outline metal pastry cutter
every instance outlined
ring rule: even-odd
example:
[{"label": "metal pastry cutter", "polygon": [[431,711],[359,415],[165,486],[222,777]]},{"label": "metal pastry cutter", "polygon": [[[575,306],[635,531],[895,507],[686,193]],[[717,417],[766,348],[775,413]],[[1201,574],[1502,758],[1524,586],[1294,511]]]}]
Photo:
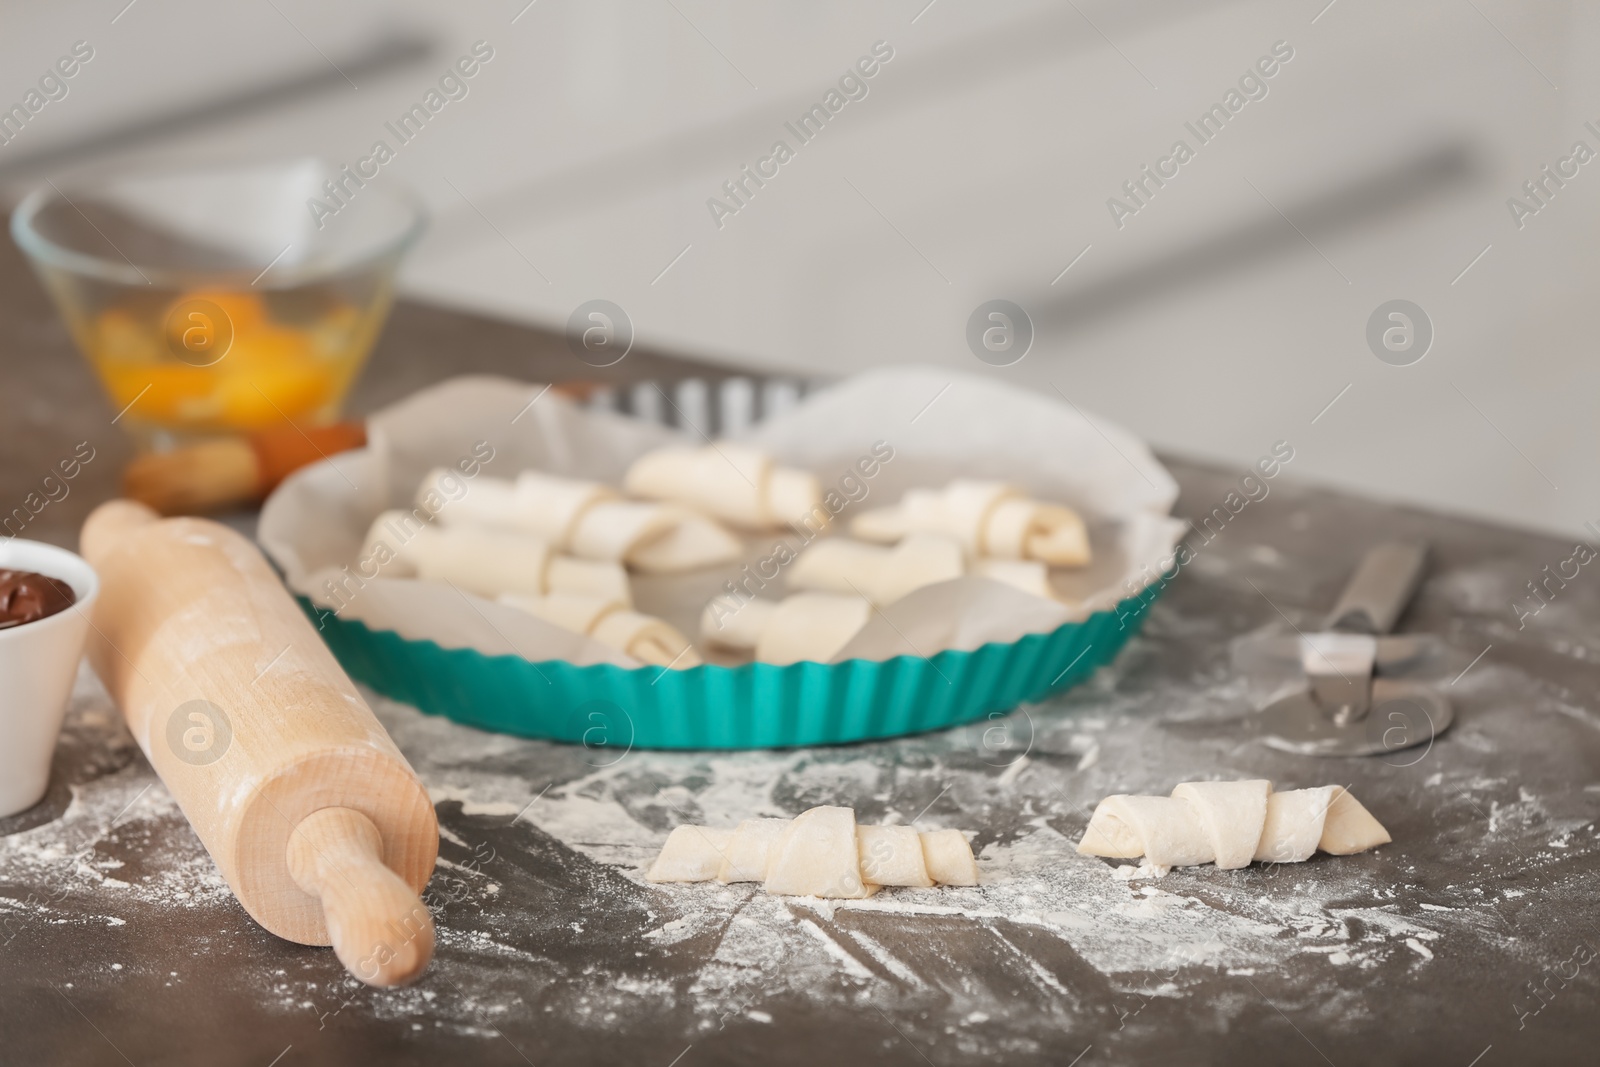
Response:
[{"label": "metal pastry cutter", "polygon": [[1261,741],[1280,750],[1313,756],[1361,756],[1387,754],[1430,742],[1454,721],[1450,703],[1437,689],[1414,681],[1382,676],[1419,658],[1425,642],[1417,637],[1386,636],[1418,589],[1426,566],[1427,546],[1390,542],[1369,550],[1340,596],[1321,633],[1301,634],[1293,643],[1306,679],[1305,687],[1273,700],[1260,714]]}]

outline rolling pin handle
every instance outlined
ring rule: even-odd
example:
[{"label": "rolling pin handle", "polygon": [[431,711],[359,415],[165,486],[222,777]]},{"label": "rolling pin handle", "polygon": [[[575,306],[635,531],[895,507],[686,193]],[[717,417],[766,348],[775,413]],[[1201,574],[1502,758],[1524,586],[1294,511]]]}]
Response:
[{"label": "rolling pin handle", "polygon": [[117,499],[99,505],[87,519],[80,533],[80,552],[92,565],[99,566],[101,561],[133,531],[160,520],[161,516],[146,505],[130,500]]},{"label": "rolling pin handle", "polygon": [[338,958],[353,975],[372,986],[389,987],[405,984],[418,976],[433,956],[434,930],[430,911],[403,879],[383,863],[381,835],[369,817],[351,808],[333,807],[316,810],[300,822],[291,834],[286,850],[289,873],[299,887],[322,902],[329,936]]}]

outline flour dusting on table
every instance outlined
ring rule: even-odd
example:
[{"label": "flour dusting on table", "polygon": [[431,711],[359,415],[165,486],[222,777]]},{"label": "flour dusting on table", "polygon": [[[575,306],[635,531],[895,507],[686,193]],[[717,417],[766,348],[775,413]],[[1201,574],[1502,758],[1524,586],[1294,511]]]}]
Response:
[{"label": "flour dusting on table", "polygon": [[[1108,792],[1165,789],[1186,778],[1272,777],[1285,788],[1349,779],[1349,768],[1283,757],[1238,741],[1240,686],[1219,678],[1197,699],[1193,689],[1136,684],[1140,641],[1127,659],[1061,700],[970,727],[891,743],[792,752],[684,753],[561,750],[527,742],[475,733],[379,699],[378,710],[445,810],[455,801],[463,817],[517,818],[631,882],[662,920],[642,935],[654,948],[683,947],[696,953],[690,994],[704,1028],[793,993],[815,1001],[865,1002],[882,997],[941,1005],[943,1018],[986,1019],[1010,1012],[1003,987],[962,977],[973,965],[1002,966],[1039,1001],[1069,1014],[1085,1000],[1084,975],[1128,1014],[1151,997],[1180,997],[1220,975],[1238,977],[1242,997],[1256,997],[1243,979],[1295,970],[1310,982],[1302,1010],[1360,1014],[1360,972],[1420,972],[1452,954],[1451,938],[1516,940],[1501,912],[1512,898],[1490,888],[1506,872],[1480,866],[1447,885],[1420,875],[1415,859],[1438,851],[1430,812],[1398,811],[1355,785],[1396,832],[1396,842],[1371,854],[1225,872],[1211,867],[1174,870],[1158,881],[1073,851],[1095,801]],[[862,821],[960,828],[973,837],[983,882],[975,888],[888,889],[864,901],[768,897],[757,884],[648,885],[641,876],[671,828],[683,822],[730,827],[748,816],[788,816],[819,802],[852,805]],[[1534,795],[1468,767],[1477,761],[1434,754],[1432,779],[1415,768],[1395,772],[1442,810],[1480,804],[1486,814],[1482,835],[1525,834],[1558,823]],[[635,990],[595,991],[590,1006],[601,1018],[632,1003]],[[1484,740],[1470,723],[1459,730],[1458,753],[1474,754]],[[1182,708],[1182,730],[1151,710]],[[1512,683],[1484,670],[1476,684]]]},{"label": "flour dusting on table", "polygon": [[[894,741],[788,752],[674,753],[563,746],[480,732],[367,693],[377,713],[430,789],[441,818],[441,858],[427,894],[438,918],[438,960],[416,987],[370,991],[345,976],[327,952],[297,949],[287,957],[245,915],[91,677],[79,679],[60,760],[74,770],[39,808],[0,825],[0,941],[28,952],[55,926],[83,927],[120,949],[70,981],[113,991],[134,976],[178,986],[228,960],[228,979],[283,1016],[333,1029],[358,1016],[496,1041],[517,1020],[553,1016],[600,1036],[638,1020],[678,1020],[701,1036],[837,1007],[870,1023],[881,1009],[911,1041],[940,1040],[966,1055],[1040,1052],[1061,1032],[1136,1033],[1181,1000],[1184,1024],[1224,1032],[1269,1002],[1305,1026],[1348,1027],[1381,1019],[1387,1005],[1371,991],[1401,983],[1445,984],[1463,960],[1496,959],[1509,993],[1571,952],[1562,916],[1583,915],[1595,897],[1585,859],[1595,854],[1600,787],[1591,768],[1597,723],[1567,692],[1496,656],[1475,665],[1449,691],[1463,711],[1454,729],[1418,760],[1310,761],[1244,741],[1245,687],[1230,674],[1222,633],[1244,632],[1251,620],[1226,600],[1186,616],[1163,601],[1117,662],[1062,698],[958,729]],[[1395,837],[1371,853],[1239,870],[1175,869],[1158,879],[1073,851],[1095,802],[1111,792],[1164,792],[1182,780],[1257,778],[1288,788],[1332,782],[1350,786]],[[676,824],[731,826],[750,816],[788,816],[822,803],[852,805],[863,822],[958,828],[972,835],[982,883],[974,888],[890,889],[862,902],[768,897],[758,885],[647,885],[641,874]],[[1453,669],[1461,672],[1482,646],[1472,641]]]}]

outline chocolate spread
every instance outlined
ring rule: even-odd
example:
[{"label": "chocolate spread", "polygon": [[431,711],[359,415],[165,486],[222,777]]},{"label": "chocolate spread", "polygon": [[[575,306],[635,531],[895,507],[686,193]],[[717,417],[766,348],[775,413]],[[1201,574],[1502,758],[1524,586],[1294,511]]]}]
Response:
[{"label": "chocolate spread", "polygon": [[0,630],[35,621],[63,611],[75,603],[76,597],[70,586],[61,580],[32,572],[0,569]]}]

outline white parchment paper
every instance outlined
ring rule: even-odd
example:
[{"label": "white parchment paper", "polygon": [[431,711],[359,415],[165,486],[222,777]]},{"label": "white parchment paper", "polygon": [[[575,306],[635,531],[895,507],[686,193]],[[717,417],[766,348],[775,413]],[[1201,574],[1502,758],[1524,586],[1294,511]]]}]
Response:
[{"label": "white parchment paper", "polygon": [[[821,391],[740,436],[767,449],[783,464],[807,468],[847,500],[838,526],[864,510],[894,504],[908,488],[942,485],[953,477],[996,478],[1080,510],[1089,523],[1095,560],[1087,569],[1051,572],[1061,601],[1047,600],[987,579],[969,577],[925,587],[880,611],[834,660],[886,658],[1014,641],[1110,607],[1146,584],[1146,574],[1171,552],[1187,525],[1170,517],[1178,486],[1143,443],[1119,427],[1060,400],[972,375],[915,367],[872,371]],[[705,440],[694,433],[576,405],[542,385],[474,375],[453,379],[415,394],[369,419],[369,446],[299,471],[279,487],[264,506],[258,536],[295,591],[344,618],[445,646],[545,660],[641,666],[623,653],[518,611],[436,582],[363,577],[356,564],[371,521],[385,508],[408,507],[425,472],[493,451],[479,475],[510,479],[524,468],[618,484],[633,459],[662,444]],[[742,569],[731,566],[672,576],[636,576],[633,583],[637,609],[661,616],[695,639],[701,611]],[[747,538],[747,564],[772,556],[779,542],[801,546],[794,533]],[[885,445],[894,451],[870,479],[862,476],[860,461]],[[760,594],[777,600],[786,593],[782,571]],[[739,662],[707,654],[709,662]]]}]

